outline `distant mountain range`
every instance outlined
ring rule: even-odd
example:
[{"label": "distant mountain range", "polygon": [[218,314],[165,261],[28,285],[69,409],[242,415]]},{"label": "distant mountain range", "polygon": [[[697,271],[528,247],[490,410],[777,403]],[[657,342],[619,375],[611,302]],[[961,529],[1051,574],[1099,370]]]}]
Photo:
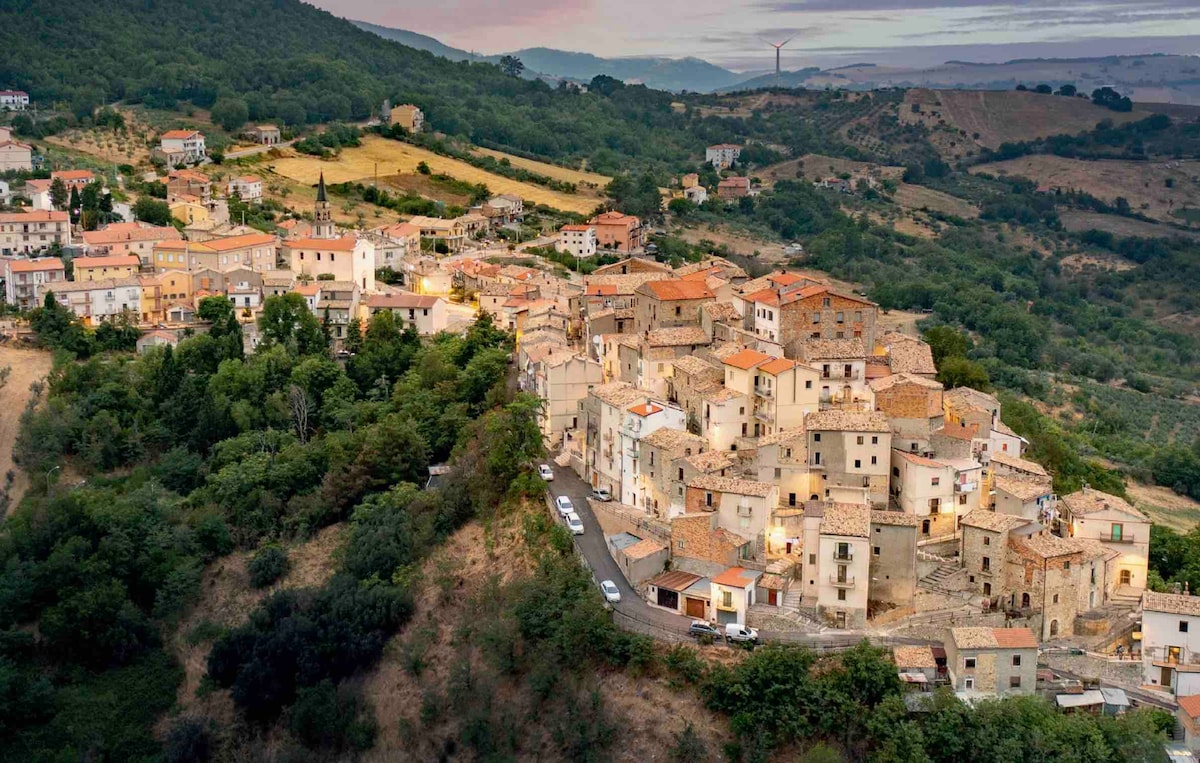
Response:
[{"label": "distant mountain range", "polygon": [[[959,58],[971,50],[960,46],[947,48],[945,62],[930,66],[898,66],[866,62],[846,64],[822,70],[816,67],[784,72],[735,72],[696,58],[675,59],[659,57],[603,58],[589,54],[541,48],[512,51],[527,67],[527,76],[554,81],[564,79],[586,82],[600,73],[661,90],[722,93],[763,88],[837,88],[859,90],[892,87],[929,87],[937,89],[1007,90],[1019,85],[1075,83],[1083,93],[1107,84],[1138,101],[1200,105],[1200,58],[1166,54],[1129,55],[1088,58],[1021,58],[998,63],[975,63]],[[480,56],[448,46],[429,36],[352,20],[358,27],[389,39],[455,61],[497,62],[501,56]]]},{"label": "distant mountain range", "polygon": [[544,48],[532,48],[489,56],[481,56],[443,44],[434,38],[409,31],[385,27],[361,21],[351,20],[357,27],[388,39],[456,61],[498,62],[502,55],[514,55],[525,64],[528,75],[550,79],[564,79],[585,82],[598,75],[607,75],[629,83],[639,82],[655,89],[674,91],[710,92],[731,87],[756,75],[731,71],[697,58],[676,59],[661,57],[604,58],[588,54]]}]

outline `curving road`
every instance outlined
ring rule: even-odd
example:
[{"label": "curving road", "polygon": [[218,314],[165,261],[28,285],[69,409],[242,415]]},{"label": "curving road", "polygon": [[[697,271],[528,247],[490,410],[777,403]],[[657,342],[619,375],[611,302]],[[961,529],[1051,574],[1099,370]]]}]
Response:
[{"label": "curving road", "polygon": [[[555,479],[547,485],[552,499],[564,495],[570,498],[585,527],[584,535],[574,536],[575,547],[587,562],[597,581],[612,580],[621,592],[621,601],[613,606],[615,612],[678,637],[686,637],[691,618],[649,605],[630,584],[608,550],[603,532],[588,502],[592,489],[568,467],[561,467],[552,462],[548,462],[555,474]],[[833,633],[811,634],[800,632],[759,630],[760,638],[764,641],[803,645],[819,650],[835,650],[851,647],[865,638],[878,645],[920,645],[941,644],[937,641],[892,637],[874,637],[862,632],[846,631]]]}]

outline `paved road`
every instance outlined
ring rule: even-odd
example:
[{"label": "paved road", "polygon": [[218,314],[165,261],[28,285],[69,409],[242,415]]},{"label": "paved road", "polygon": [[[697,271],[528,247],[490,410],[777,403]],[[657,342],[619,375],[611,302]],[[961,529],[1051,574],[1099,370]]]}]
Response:
[{"label": "paved road", "polygon": [[296,141],[291,140],[272,145],[260,145],[237,151],[233,151],[225,154],[225,158],[232,159],[242,158],[268,152],[273,149],[280,148],[285,148],[290,146]]},{"label": "paved road", "polygon": [[690,623],[688,618],[660,609],[652,607],[643,600],[630,584],[608,551],[604,534],[587,500],[591,493],[591,488],[568,467],[561,467],[550,462],[556,477],[548,486],[553,497],[565,495],[570,498],[585,527],[585,533],[574,538],[577,548],[587,561],[598,581],[612,580],[621,592],[621,601],[613,606],[617,611],[636,619],[674,631],[686,631]]},{"label": "paved road", "polygon": [[[573,470],[550,462],[556,478],[548,485],[550,494],[554,497],[565,495],[570,498],[585,527],[585,534],[574,537],[576,547],[590,566],[597,581],[612,580],[620,591],[622,600],[613,607],[617,612],[644,623],[681,635],[685,633],[692,619],[650,605],[638,594],[609,553],[603,532],[587,500],[591,493],[591,488],[577,476]],[[817,649],[834,649],[850,647],[860,642],[868,634],[852,631],[837,631],[832,633],[812,634],[795,631],[782,632],[759,630],[762,640],[804,645]],[[927,640],[891,637],[870,637],[874,643],[923,645],[941,643]]]}]

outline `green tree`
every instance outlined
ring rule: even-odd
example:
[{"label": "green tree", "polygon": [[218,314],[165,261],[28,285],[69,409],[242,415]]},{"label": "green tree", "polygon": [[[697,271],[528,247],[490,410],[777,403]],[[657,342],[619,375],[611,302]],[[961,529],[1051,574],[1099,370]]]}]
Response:
[{"label": "green tree", "polygon": [[172,224],[172,216],[169,206],[164,202],[143,195],[134,204],[132,210],[134,215],[137,220],[158,226],[168,226]]},{"label": "green tree", "polygon": [[51,204],[53,208],[60,211],[66,209],[70,199],[69,193],[65,184],[61,178],[53,178],[49,191]]},{"label": "green tree", "polygon": [[249,109],[244,99],[231,97],[218,100],[213,106],[211,111],[212,119],[228,132],[235,133],[244,125],[249,118]]},{"label": "green tree", "polygon": [[507,75],[511,77],[518,77],[525,71],[525,66],[519,58],[511,55],[506,55],[501,57],[499,64],[502,71]]},{"label": "green tree", "polygon": [[263,339],[267,344],[276,343],[292,349],[301,355],[306,355],[325,352],[327,348],[319,320],[310,311],[303,296],[294,292],[283,295],[273,296],[264,301],[259,323]]},{"label": "green tree", "polygon": [[977,362],[961,357],[946,357],[939,365],[937,379],[948,389],[959,387],[969,387],[983,391],[990,389],[990,379],[986,370]]}]

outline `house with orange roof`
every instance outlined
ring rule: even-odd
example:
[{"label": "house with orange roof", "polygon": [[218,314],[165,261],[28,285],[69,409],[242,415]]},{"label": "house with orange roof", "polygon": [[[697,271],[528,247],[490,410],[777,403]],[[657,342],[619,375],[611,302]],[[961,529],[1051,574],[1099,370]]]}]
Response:
[{"label": "house with orange roof", "polygon": [[76,257],[72,261],[75,282],[94,281],[116,278],[129,278],[136,275],[141,264],[140,258],[135,255],[104,255],[100,256],[86,256]]},{"label": "house with orange roof", "polygon": [[560,228],[555,245],[556,250],[562,252],[579,259],[589,258],[597,255],[598,241],[595,226],[587,225],[565,225]]},{"label": "house with orange roof", "polygon": [[640,218],[614,211],[609,211],[590,219],[588,224],[595,227],[598,246],[603,249],[631,252],[641,250],[644,245],[644,237],[645,233]]},{"label": "house with orange roof", "polygon": [[277,232],[282,240],[308,238],[312,236],[312,224],[306,220],[298,219],[289,219],[279,222],[276,226]]},{"label": "house with orange roof", "polygon": [[61,180],[69,191],[73,189],[80,192],[86,187],[97,180],[97,176],[90,170],[65,170],[51,172],[51,181],[57,180]]},{"label": "house with orange roof", "polygon": [[63,282],[45,285],[46,291],[53,294],[59,304],[69,309],[87,325],[95,326],[121,316],[128,316],[135,321],[140,318],[141,302],[141,285],[137,277],[128,277],[78,282]]},{"label": "house with orange roof", "polygon": [[982,465],[972,458],[950,459],[938,459],[896,448],[891,451],[891,495],[904,512],[922,519],[922,539],[955,536],[958,530],[958,519],[981,506]]},{"label": "house with orange roof", "polygon": [[409,292],[394,292],[368,295],[362,303],[368,319],[382,311],[390,311],[399,326],[406,328],[411,327],[423,336],[430,336],[445,330],[449,321],[445,300],[440,297],[421,295]]},{"label": "house with orange roof", "polygon": [[715,300],[715,295],[704,282],[671,279],[648,281],[635,289],[634,295],[637,301],[635,331],[641,333],[656,329],[683,326],[700,326],[700,308],[704,304]]},{"label": "house with orange roof", "polygon": [[746,624],[749,610],[757,601],[756,585],[763,573],[757,570],[749,570],[742,567],[733,567],[711,578],[711,600],[716,620],[719,625],[734,624]]},{"label": "house with orange roof", "polygon": [[172,226],[155,226],[139,222],[128,222],[124,223],[113,223],[94,231],[84,231],[81,235],[83,247],[89,256],[135,255],[144,263],[151,264],[155,246],[166,241],[182,241],[182,236],[178,230]]},{"label": "house with orange roof", "polygon": [[376,269],[387,267],[397,271],[401,270],[407,257],[420,255],[420,228],[409,223],[395,223],[378,227],[366,233],[375,246]]},{"label": "house with orange roof", "polygon": [[649,507],[653,497],[649,482],[645,475],[645,469],[641,462],[641,440],[661,429],[686,430],[686,421],[683,412],[678,406],[665,401],[647,399],[626,407],[622,426],[620,430],[621,466],[621,482],[619,491],[614,493],[614,498],[625,504],[645,509]]},{"label": "house with orange roof", "polygon": [[277,269],[279,238],[272,234],[255,232],[236,236],[213,238],[198,244],[189,244],[187,254],[188,268],[194,270],[209,269],[225,272],[240,268],[246,268],[260,273]]},{"label": "house with orange roof", "polygon": [[204,135],[197,130],[183,129],[164,132],[160,137],[160,143],[154,154],[158,158],[162,159],[169,167],[198,163],[207,159],[207,153]]},{"label": "house with orange roof", "polygon": [[779,274],[743,284],[743,314],[750,317],[748,328],[783,345],[789,357],[800,357],[802,345],[811,340],[839,340],[860,339],[864,348],[875,348],[877,305],[863,298],[839,292],[828,285],[817,283],[796,274]]},{"label": "house with orange roof", "polygon": [[751,191],[751,181],[749,177],[732,176],[723,179],[719,181],[717,189],[718,198],[725,200],[736,199],[749,196]]},{"label": "house with orange roof", "polygon": [[306,273],[316,278],[322,275],[329,275],[338,281],[349,281],[355,283],[363,294],[376,291],[374,246],[369,239],[348,234],[337,238],[327,239],[289,239],[283,243],[283,260],[290,263],[290,269],[297,274]]},{"label": "house with orange roof", "polygon": [[237,194],[242,201],[254,203],[263,201],[263,182],[260,176],[254,175],[243,175],[241,176],[233,177],[228,181],[226,191],[229,196]]},{"label": "house with orange roof", "polygon": [[42,252],[52,245],[69,246],[72,242],[71,226],[67,212],[63,211],[25,209],[17,212],[0,212],[0,255],[7,256],[28,255]]},{"label": "house with orange roof", "polygon": [[65,268],[61,259],[54,257],[35,259],[6,259],[4,262],[6,303],[16,305],[24,309],[29,309],[40,305],[47,287],[60,283],[65,282]]},{"label": "house with orange roof", "polygon": [[1028,628],[959,627],[950,629],[944,641],[949,676],[952,689],[961,696],[971,697],[1033,694],[1036,690],[1038,642],[1033,632]]},{"label": "house with orange roof", "polygon": [[773,356],[748,348],[724,358],[724,386],[740,393],[752,401],[750,437],[758,437],[803,425],[805,415],[819,410],[819,372],[788,359]]}]

